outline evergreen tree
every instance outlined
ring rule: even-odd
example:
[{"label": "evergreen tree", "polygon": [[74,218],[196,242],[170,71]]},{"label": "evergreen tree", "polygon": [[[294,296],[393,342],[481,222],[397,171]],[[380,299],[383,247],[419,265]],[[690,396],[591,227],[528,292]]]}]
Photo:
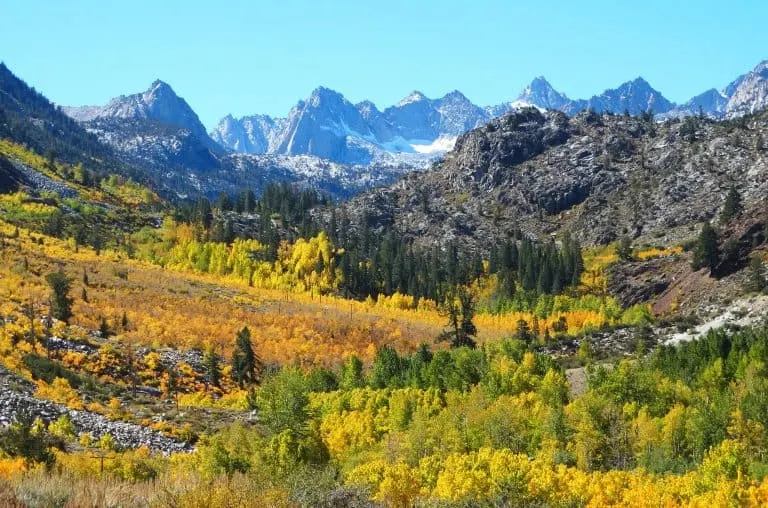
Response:
[{"label": "evergreen tree", "polygon": [[473,349],[477,346],[474,338],[478,332],[473,321],[475,310],[474,300],[471,292],[462,287],[459,291],[459,301],[461,312],[461,319],[460,326],[461,334],[459,346],[464,346]]},{"label": "evergreen tree", "polygon": [[256,207],[256,198],[254,193],[250,188],[245,192],[244,203],[244,211],[247,213],[251,213],[255,211]]},{"label": "evergreen tree", "polygon": [[233,203],[228,193],[222,192],[219,196],[217,204],[217,208],[222,211],[231,211],[233,208]]},{"label": "evergreen tree", "polygon": [[72,317],[72,313],[71,308],[73,301],[69,294],[71,287],[71,280],[60,270],[46,275],[46,279],[52,291],[50,302],[51,314],[56,319],[66,322]]},{"label": "evergreen tree", "polygon": [[616,246],[616,253],[620,261],[632,261],[632,251],[633,251],[631,239],[624,235]]},{"label": "evergreen tree", "polygon": [[747,283],[749,291],[762,292],[768,286],[768,282],[764,274],[763,262],[759,255],[753,255],[748,266],[748,278]]},{"label": "evergreen tree", "polygon": [[474,348],[476,343],[473,338],[476,334],[476,328],[473,322],[474,312],[474,302],[471,294],[463,285],[456,285],[447,291],[444,303],[442,307],[444,313],[448,319],[448,329],[442,332],[438,337],[437,341],[446,341],[450,342],[452,348],[466,346],[464,347]]},{"label": "evergreen tree", "polygon": [[204,363],[206,374],[206,381],[213,387],[220,388],[221,370],[218,356],[213,345],[209,345],[204,356]]},{"label": "evergreen tree", "polygon": [[378,350],[370,374],[370,385],[374,388],[380,389],[388,387],[395,388],[400,388],[403,384],[403,363],[397,352],[393,348],[388,346],[384,346]]},{"label": "evergreen tree", "polygon": [[207,198],[202,197],[198,200],[197,209],[197,218],[200,223],[206,229],[210,228],[213,220],[213,216],[210,202]]},{"label": "evergreen tree", "polygon": [[234,350],[232,356],[232,377],[238,383],[241,388],[248,384],[258,383],[262,366],[261,361],[255,353],[252,346],[250,330],[245,326],[236,336]]},{"label": "evergreen tree", "polygon": [[179,388],[179,376],[175,366],[172,366],[167,373],[167,379],[165,385],[165,394],[166,398],[175,400],[174,401],[178,411],[178,399],[177,395]]},{"label": "evergreen tree", "polygon": [[526,344],[530,344],[533,338],[528,324],[525,319],[521,319],[517,321],[516,338],[520,340]]},{"label": "evergreen tree", "polygon": [[100,319],[100,323],[99,330],[100,333],[102,338],[106,339],[110,336],[111,332],[109,325],[105,317],[102,316]]},{"label": "evergreen tree", "polygon": [[725,202],[719,218],[721,224],[726,224],[731,220],[740,216],[742,212],[743,208],[741,197],[735,187],[731,186],[726,196]]},{"label": "evergreen tree", "polygon": [[695,247],[693,253],[692,269],[698,270],[704,267],[708,267],[712,268],[717,265],[720,255],[718,245],[718,240],[716,232],[709,222],[705,222],[700,233]]},{"label": "evergreen tree", "polygon": [[342,368],[340,383],[340,388],[343,390],[349,390],[364,386],[363,371],[363,362],[356,356],[352,354]]}]

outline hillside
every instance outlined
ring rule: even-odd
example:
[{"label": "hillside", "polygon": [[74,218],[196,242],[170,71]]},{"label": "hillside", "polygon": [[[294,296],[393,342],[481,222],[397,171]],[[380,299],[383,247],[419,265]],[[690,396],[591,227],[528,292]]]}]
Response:
[{"label": "hillside", "polygon": [[498,119],[459,138],[455,150],[429,172],[407,176],[394,185],[366,193],[350,201],[346,208],[358,218],[365,214],[374,227],[390,225],[422,243],[446,243],[453,240],[486,248],[497,239],[506,237],[517,228],[539,238],[570,231],[586,244],[606,244],[626,235],[640,242],[667,244],[684,241],[695,235],[697,223],[714,218],[722,206],[728,189],[733,186],[742,194],[746,210],[760,210],[768,194],[766,175],[768,171],[768,114],[763,113],[733,122],[717,122],[701,119],[655,123],[636,116],[583,114],[574,117],[528,109]]}]

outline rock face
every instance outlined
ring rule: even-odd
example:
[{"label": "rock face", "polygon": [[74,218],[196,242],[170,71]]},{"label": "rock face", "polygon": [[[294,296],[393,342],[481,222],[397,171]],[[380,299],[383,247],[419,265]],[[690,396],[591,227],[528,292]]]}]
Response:
[{"label": "rock face", "polygon": [[113,421],[99,414],[86,411],[72,410],[64,406],[33,397],[34,385],[12,374],[3,367],[0,367],[0,424],[7,425],[13,422],[21,412],[26,412],[47,422],[54,421],[64,414],[68,415],[79,434],[89,432],[96,440],[105,434],[111,434],[119,446],[127,448],[146,446],[151,450],[167,454],[192,450],[190,446],[165,436],[147,427],[120,421]]},{"label": "rock face", "polygon": [[607,291],[618,298],[620,304],[625,307],[651,300],[665,291],[670,285],[669,277],[663,268],[671,261],[667,259],[659,258],[643,262],[637,261],[626,263],[618,263],[611,266],[609,270]]},{"label": "rock face", "polygon": [[292,155],[305,154],[347,163],[368,163],[371,159],[369,153],[355,145],[354,140],[360,138],[366,140],[373,139],[373,132],[356,107],[339,94],[329,89],[321,87],[315,90],[307,100],[301,101],[291,110],[283,131],[275,148],[276,153]]},{"label": "rock face", "polygon": [[726,117],[732,118],[759,111],[768,107],[768,60],[761,63],[750,72],[739,79],[738,84],[730,95],[726,108]]},{"label": "rock face", "polygon": [[694,120],[694,135],[689,134],[690,126],[679,120],[660,123],[622,115],[601,115],[587,112],[571,117],[559,112],[543,113],[531,107],[502,117],[460,137],[455,148],[429,172],[411,175],[387,188],[368,191],[347,204],[349,216],[366,217],[375,225],[395,227],[421,244],[444,244],[454,240],[483,248],[518,229],[540,239],[569,229],[586,244],[604,244],[625,235],[652,244],[686,240],[696,235],[701,221],[712,219],[720,210],[729,187],[734,184],[742,195],[746,209],[761,209],[768,195],[768,111],[740,123]]},{"label": "rock face", "polygon": [[256,115],[244,117],[239,120],[234,119],[230,114],[221,121],[216,129],[211,132],[212,139],[222,146],[227,147],[237,153],[269,153],[275,151],[279,138],[280,131],[284,128],[285,119],[274,119],[265,115]]}]

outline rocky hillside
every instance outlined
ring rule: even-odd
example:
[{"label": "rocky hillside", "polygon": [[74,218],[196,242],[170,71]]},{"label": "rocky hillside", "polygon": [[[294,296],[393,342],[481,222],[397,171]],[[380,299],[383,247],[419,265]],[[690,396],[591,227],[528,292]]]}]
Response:
[{"label": "rocky hillside", "polygon": [[121,421],[111,420],[100,414],[82,410],[74,410],[62,405],[33,397],[36,387],[28,381],[0,366],[0,426],[6,426],[17,420],[23,412],[48,423],[54,421],[63,415],[67,415],[78,433],[88,432],[97,440],[105,434],[110,434],[121,448],[137,448],[145,445],[150,450],[167,454],[192,451],[192,447],[185,443],[177,441],[147,427]]},{"label": "rocky hillside", "polygon": [[700,223],[716,216],[731,185],[741,192],[746,210],[763,210],[768,191],[768,111],[736,121],[718,122],[692,118],[658,123],[637,117],[584,113],[571,117],[559,112],[544,113],[532,108],[506,115],[460,137],[454,150],[429,172],[410,175],[391,186],[365,193],[347,204],[350,215],[377,227],[394,226],[420,243],[444,243],[455,240],[482,248],[518,229],[540,238],[570,230],[586,244],[604,244],[625,235],[652,244],[668,244],[694,237]]}]

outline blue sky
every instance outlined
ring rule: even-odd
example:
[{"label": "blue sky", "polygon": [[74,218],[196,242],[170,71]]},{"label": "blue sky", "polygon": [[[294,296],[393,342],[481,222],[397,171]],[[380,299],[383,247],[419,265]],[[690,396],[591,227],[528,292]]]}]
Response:
[{"label": "blue sky", "polygon": [[370,98],[382,109],[417,89],[434,98],[457,88],[480,106],[513,99],[534,76],[543,75],[559,90],[574,98],[586,97],[641,75],[674,102],[681,102],[709,87],[722,88],[732,79],[768,57],[768,2],[755,0],[737,2],[687,1],[470,1],[291,1],[212,1],[134,0],[130,2],[3,0],[0,58],[16,73],[55,102],[68,105],[104,104],[113,96],[145,90],[156,77],[168,82],[194,108],[209,129],[227,112],[239,116],[254,113],[284,115],[294,103],[320,84],[338,90],[353,102]]}]

